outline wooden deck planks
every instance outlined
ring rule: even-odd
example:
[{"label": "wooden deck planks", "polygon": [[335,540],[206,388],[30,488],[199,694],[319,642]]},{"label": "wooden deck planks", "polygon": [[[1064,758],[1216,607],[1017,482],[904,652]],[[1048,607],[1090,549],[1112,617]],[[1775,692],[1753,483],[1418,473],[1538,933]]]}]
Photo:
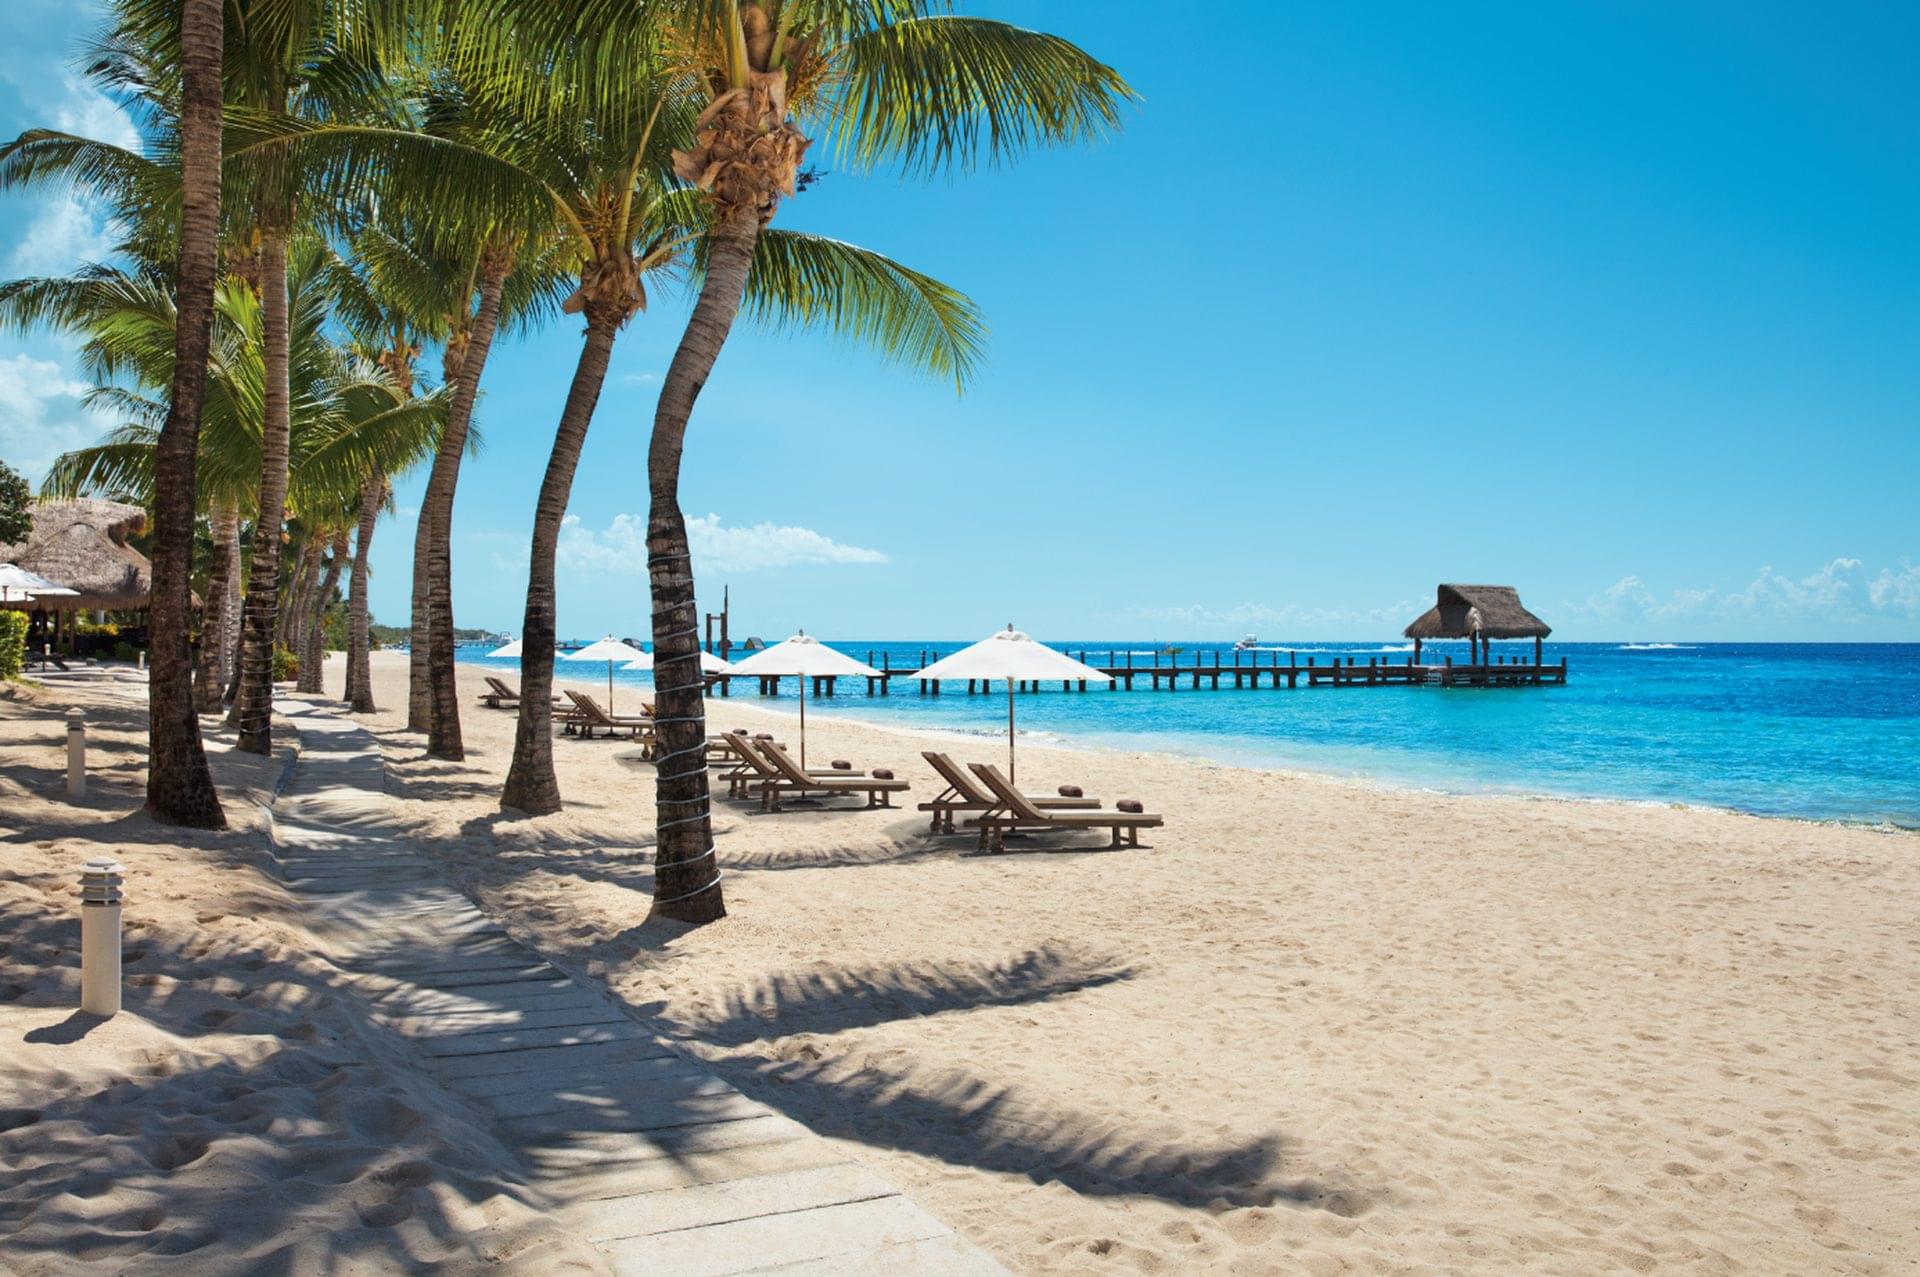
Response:
[{"label": "wooden deck planks", "polygon": [[384,768],[373,739],[355,724],[306,701],[288,699],[277,706],[301,728],[303,752],[274,810],[273,832],[283,876],[347,980],[367,998],[378,1020],[414,1044],[425,1066],[448,1087],[493,1114],[495,1132],[572,1230],[598,1245],[612,1272],[691,1276],[748,1272],[987,1275],[1005,1273],[991,1258],[809,1129],[738,1092],[597,989],[579,984],[504,933],[394,830],[384,793]]}]

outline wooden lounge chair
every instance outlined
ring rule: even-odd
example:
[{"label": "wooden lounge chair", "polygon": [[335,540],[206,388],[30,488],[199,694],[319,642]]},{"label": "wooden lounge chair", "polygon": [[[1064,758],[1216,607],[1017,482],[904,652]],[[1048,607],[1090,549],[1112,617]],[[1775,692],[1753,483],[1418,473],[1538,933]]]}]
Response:
[{"label": "wooden lounge chair", "polygon": [[909,782],[889,777],[859,776],[837,771],[802,770],[781,745],[772,741],[757,741],[760,756],[778,772],[775,778],[753,782],[750,788],[759,791],[764,811],[780,811],[780,797],[823,797],[864,794],[869,807],[891,807],[890,794],[909,790]]},{"label": "wooden lounge chair", "polygon": [[[956,812],[983,813],[995,810],[1004,805],[947,754],[924,750],[922,755],[949,787],[930,802],[918,804],[918,810],[933,813],[930,829],[936,832],[955,833],[954,816]],[[1056,796],[1028,796],[1028,801],[1041,810],[1075,810],[1098,809],[1101,803],[1096,799]],[[975,823],[971,818],[965,823]]]},{"label": "wooden lounge chair", "polygon": [[653,720],[651,716],[617,716],[609,714],[590,696],[569,689],[564,693],[573,703],[574,708],[567,716],[563,730],[590,739],[598,732],[610,736],[620,733],[626,734],[629,738],[643,740],[650,745],[653,732]]},{"label": "wooden lounge chair", "polygon": [[1000,803],[996,809],[978,817],[982,850],[1002,850],[1004,833],[1013,830],[1053,831],[1091,829],[1112,829],[1112,847],[1139,846],[1138,831],[1143,828],[1160,827],[1164,822],[1158,814],[1103,810],[1052,812],[1042,810],[1021,793],[993,765],[973,764],[970,768]]},{"label": "wooden lounge chair", "polygon": [[[496,676],[484,676],[490,690],[479,697],[480,702],[490,708],[515,708],[520,700],[520,692]],[[551,702],[556,706],[561,705],[561,698],[555,696]]]},{"label": "wooden lounge chair", "polygon": [[[780,783],[785,779],[776,766],[763,756],[757,745],[768,742],[755,740],[741,733],[726,732],[720,738],[725,747],[724,761],[731,765],[720,775],[728,784],[729,798],[750,798],[761,782]],[[835,768],[807,768],[808,775],[845,778],[866,776],[866,772]]]}]

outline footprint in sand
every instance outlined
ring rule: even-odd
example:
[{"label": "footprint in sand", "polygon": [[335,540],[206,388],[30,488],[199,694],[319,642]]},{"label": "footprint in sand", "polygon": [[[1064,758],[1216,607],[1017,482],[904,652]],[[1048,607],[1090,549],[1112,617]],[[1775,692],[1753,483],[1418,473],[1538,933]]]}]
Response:
[{"label": "footprint in sand", "polygon": [[159,1144],[149,1158],[151,1164],[160,1170],[173,1171],[190,1164],[205,1155],[212,1142],[204,1136],[177,1135],[168,1137]]}]

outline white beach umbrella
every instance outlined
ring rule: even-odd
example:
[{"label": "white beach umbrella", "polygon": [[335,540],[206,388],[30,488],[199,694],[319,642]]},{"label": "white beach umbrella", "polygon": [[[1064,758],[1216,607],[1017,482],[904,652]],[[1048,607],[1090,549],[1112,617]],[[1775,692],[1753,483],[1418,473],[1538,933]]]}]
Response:
[{"label": "white beach umbrella", "polygon": [[[700,665],[703,673],[712,674],[733,672],[734,666],[712,653],[703,650],[700,654]],[[637,671],[650,671],[655,667],[652,655],[645,655],[640,659],[634,660],[622,668]]]},{"label": "white beach umbrella", "polygon": [[805,715],[807,678],[822,676],[879,676],[879,671],[819,642],[802,631],[779,644],[756,653],[732,665],[731,672],[737,676],[798,676],[802,679],[800,706],[800,764],[804,769],[806,758]]},{"label": "white beach umbrella", "polygon": [[0,564],[0,600],[43,595],[77,595],[77,591],[68,588],[12,563]]},{"label": "white beach umbrella", "polygon": [[1035,640],[1009,625],[1006,629],[921,669],[915,677],[923,679],[979,678],[988,680],[999,679],[1006,681],[1008,697],[1007,714],[1009,760],[1008,781],[1015,780],[1015,716],[1014,685],[1018,680],[1064,679],[1111,683],[1111,677]]},{"label": "white beach umbrella", "polygon": [[652,660],[644,651],[610,635],[578,651],[566,654],[565,659],[573,661],[602,660],[607,661],[608,683],[608,698],[607,713],[613,714],[613,670],[615,661],[624,663],[638,659]]},{"label": "white beach umbrella", "polygon": [[488,658],[517,659],[522,655],[522,644],[520,640],[514,638],[502,646],[488,653]]}]

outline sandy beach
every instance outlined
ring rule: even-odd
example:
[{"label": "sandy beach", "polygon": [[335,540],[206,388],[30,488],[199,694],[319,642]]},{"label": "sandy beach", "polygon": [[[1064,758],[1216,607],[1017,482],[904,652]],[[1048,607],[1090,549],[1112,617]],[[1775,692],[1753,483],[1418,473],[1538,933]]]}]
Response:
[{"label": "sandy beach", "polygon": [[[262,811],[295,745],[282,736],[272,759],[239,753],[209,719],[207,747],[231,828],[218,834],[163,828],[144,816],[145,678],[125,668],[88,682],[0,687],[0,1003],[0,1274],[132,1272],[207,1275],[420,1270],[528,1274],[599,1271],[598,1257],[545,1222],[538,1197],[514,1183],[508,1159],[490,1133],[426,1073],[403,1039],[372,1022],[366,1005],[324,958],[271,865]],[[126,866],[124,1012],[106,1022],[79,1015],[78,876],[83,863],[104,854]],[[89,793],[77,801],[65,796],[65,710],[80,706],[89,718]]]},{"label": "sandy beach", "polygon": [[[515,719],[475,705],[480,676],[462,668],[467,763],[431,763],[403,729],[404,656],[377,655],[389,790],[411,834],[514,933],[663,1024],[738,1087],[826,1135],[1018,1272],[1898,1272],[1920,1257],[1920,1068],[1920,837],[1696,810],[1427,794],[1113,752],[1023,748],[1023,784],[1140,799],[1169,820],[1140,850],[1064,849],[1054,840],[984,857],[970,837],[932,838],[915,811],[717,809],[730,917],[700,930],[647,924],[652,777],[629,742],[557,740],[566,811],[537,821],[501,815],[495,803]],[[281,760],[236,756],[221,732],[209,743],[235,829],[185,837],[139,816],[141,688],[130,676],[0,701],[7,857],[0,970],[1,1268],[48,1273],[141,1256],[142,1272],[377,1271],[403,1264],[530,1272],[590,1270],[594,1261],[548,1227],[473,1115],[435,1090],[335,980],[271,872],[257,823]],[[129,1013],[76,1036],[73,874],[103,850],[129,864]],[[916,751],[957,741],[816,717],[809,753],[899,768],[923,801],[935,787]],[[72,702],[95,719],[96,788],[77,808],[60,791],[59,711]],[[713,701],[713,722],[791,734],[793,704]],[[992,758],[986,737],[958,749]]]},{"label": "sandy beach", "polygon": [[[478,707],[479,673],[461,669],[466,763],[430,763],[404,724],[404,656],[376,656],[390,787],[414,833],[483,905],[531,943],[664,1023],[740,1088],[829,1135],[1019,1272],[1899,1272],[1920,1259],[1920,934],[1920,836],[1690,809],[1431,794],[1114,752],[1023,748],[1023,787],[1076,783],[1102,798],[1136,797],[1168,819],[1141,850],[1031,848],[981,857],[968,837],[932,839],[913,810],[759,812],[722,802],[715,825],[731,917],[693,932],[647,925],[653,777],[629,743],[556,741],[566,811],[532,821],[496,809],[515,716]],[[923,801],[937,788],[917,751],[957,742],[815,716],[809,754],[899,769]],[[711,701],[712,723],[792,734],[794,702]],[[958,752],[995,758],[987,737]]]}]

